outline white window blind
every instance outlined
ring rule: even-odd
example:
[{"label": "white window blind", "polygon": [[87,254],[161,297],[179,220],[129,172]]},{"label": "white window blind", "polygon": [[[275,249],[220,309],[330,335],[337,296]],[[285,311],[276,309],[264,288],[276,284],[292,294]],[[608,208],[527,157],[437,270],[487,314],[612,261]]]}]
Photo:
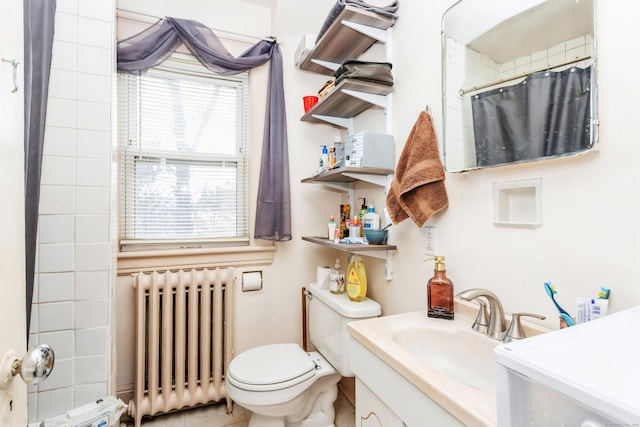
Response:
[{"label": "white window blind", "polygon": [[119,134],[121,159],[120,174],[120,224],[121,246],[143,245],[192,246],[246,244],[249,239],[248,216],[248,77],[246,73],[230,77],[221,77],[190,61],[170,59],[141,76],[119,74],[118,85]]}]

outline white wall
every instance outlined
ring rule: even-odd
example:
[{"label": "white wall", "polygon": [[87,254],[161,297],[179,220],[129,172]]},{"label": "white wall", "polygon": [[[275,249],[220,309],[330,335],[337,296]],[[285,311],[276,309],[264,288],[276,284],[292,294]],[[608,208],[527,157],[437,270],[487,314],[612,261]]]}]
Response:
[{"label": "white wall", "polygon": [[[632,51],[640,29],[634,23],[640,16],[640,7],[629,0],[621,2],[598,2],[598,24],[600,149],[585,156],[457,174],[446,174],[446,185],[450,201],[448,209],[432,218],[427,225],[437,227],[439,252],[447,258],[448,274],[458,291],[474,287],[490,288],[500,297],[508,312],[527,311],[548,315],[548,326],[557,327],[557,315],[543,289],[543,282],[549,280],[556,286],[560,303],[572,312],[576,297],[596,295],[602,284],[612,289],[611,310],[616,311],[640,303],[640,288],[633,283],[640,277],[640,264],[636,262],[640,238],[634,226],[640,206],[635,183],[640,179],[635,163],[640,147],[636,142],[639,131],[634,116],[638,90],[632,75],[639,61]],[[284,43],[291,158],[300,159],[291,164],[294,211],[294,238],[277,257],[288,266],[298,265],[297,274],[282,264],[282,277],[297,277],[301,283],[313,280],[315,263],[330,263],[333,253],[299,240],[301,235],[320,233],[328,215],[337,211],[341,196],[298,182],[313,167],[318,145],[331,137],[327,126],[300,123],[299,99],[321,85],[323,79],[292,69],[292,53],[302,33],[315,31],[322,19],[290,19],[291,16],[303,16],[301,1],[279,0],[274,20],[274,31]],[[398,155],[419,112],[428,104],[434,116],[439,139],[442,132],[440,32],[440,20],[443,12],[455,2],[448,0],[427,2],[402,1],[393,39],[393,71],[396,83],[393,98],[394,136]],[[381,302],[384,314],[426,309],[426,281],[432,276],[433,262],[423,262],[424,236],[414,223],[408,220],[392,228],[393,241],[399,246],[393,260],[394,276],[390,283],[383,279],[383,261],[366,259],[370,287],[369,296]],[[492,224],[492,183],[541,177],[543,181],[543,226],[538,229],[499,228]],[[323,1],[325,17],[333,1]]]}]

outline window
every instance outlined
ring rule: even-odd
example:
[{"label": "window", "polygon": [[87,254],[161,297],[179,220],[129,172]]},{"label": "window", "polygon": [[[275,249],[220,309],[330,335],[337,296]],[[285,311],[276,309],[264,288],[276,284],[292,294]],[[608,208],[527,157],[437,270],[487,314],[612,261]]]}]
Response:
[{"label": "window", "polygon": [[120,238],[122,247],[137,245],[160,245],[182,247],[247,244],[249,240],[248,221],[248,73],[224,78],[210,72],[196,62],[174,57],[141,76],[118,74],[121,164],[120,169]]}]

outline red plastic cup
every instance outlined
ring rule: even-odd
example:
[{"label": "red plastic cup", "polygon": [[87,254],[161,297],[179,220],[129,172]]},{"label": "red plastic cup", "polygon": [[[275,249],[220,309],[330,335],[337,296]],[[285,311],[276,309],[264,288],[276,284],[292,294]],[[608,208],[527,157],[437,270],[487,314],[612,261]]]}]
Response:
[{"label": "red plastic cup", "polygon": [[304,96],[303,99],[304,111],[307,112],[314,107],[317,103],[319,99],[317,96]]}]

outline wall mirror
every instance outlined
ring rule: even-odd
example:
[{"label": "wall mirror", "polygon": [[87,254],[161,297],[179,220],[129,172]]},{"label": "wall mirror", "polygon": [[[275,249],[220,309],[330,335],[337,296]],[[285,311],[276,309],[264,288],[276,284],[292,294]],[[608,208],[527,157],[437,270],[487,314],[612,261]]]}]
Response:
[{"label": "wall mirror", "polygon": [[444,165],[447,172],[458,172],[581,153],[591,150],[597,141],[597,107],[595,25],[594,0],[460,0],[445,12],[442,19],[443,104],[444,119],[443,138]]}]

